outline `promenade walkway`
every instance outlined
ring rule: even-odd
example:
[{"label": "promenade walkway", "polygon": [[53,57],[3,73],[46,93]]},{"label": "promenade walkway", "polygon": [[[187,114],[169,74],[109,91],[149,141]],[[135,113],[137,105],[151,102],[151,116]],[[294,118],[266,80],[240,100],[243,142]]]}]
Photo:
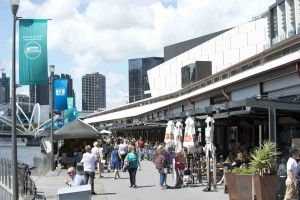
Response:
[{"label": "promenade walkway", "polygon": [[[207,192],[203,192],[204,186],[196,187],[188,187],[177,189],[173,188],[162,191],[158,185],[159,179],[159,175],[152,162],[146,161],[142,161],[142,170],[137,172],[137,188],[135,189],[129,187],[129,174],[121,172],[121,179],[117,180],[113,180],[113,173],[104,173],[104,178],[99,179],[96,173],[97,178],[95,180],[95,191],[99,195],[92,196],[92,200],[199,200],[203,199],[224,200],[229,199],[228,195],[224,194],[223,186],[218,186],[217,191]],[[66,187],[63,182],[67,177],[66,170],[58,170],[53,172],[49,172],[46,176],[41,177],[36,180],[38,191],[45,195],[48,200],[52,200],[56,199],[56,193],[59,187]],[[169,174],[167,182],[169,186],[174,186],[175,183]]]}]

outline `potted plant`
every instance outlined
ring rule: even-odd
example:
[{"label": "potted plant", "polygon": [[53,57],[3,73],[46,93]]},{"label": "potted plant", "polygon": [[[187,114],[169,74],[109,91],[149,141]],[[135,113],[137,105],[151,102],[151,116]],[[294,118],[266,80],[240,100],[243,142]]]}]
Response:
[{"label": "potted plant", "polygon": [[252,172],[254,176],[253,176],[255,192],[256,194],[257,200],[263,200],[276,199],[277,192],[279,184],[279,177],[275,174],[276,168],[276,161],[277,153],[276,144],[272,142],[268,141],[265,141],[260,147],[256,148],[254,152],[251,156],[252,158],[250,164],[250,169]]},{"label": "potted plant", "polygon": [[251,200],[252,198],[252,173],[250,169],[248,168],[235,168],[229,173],[225,173],[226,178],[226,182],[229,196],[230,200]]},{"label": "potted plant", "polygon": [[256,148],[251,156],[250,164],[249,168],[237,168],[233,169],[231,173],[226,173],[226,179],[229,196],[231,200],[252,200],[253,196],[252,192],[255,191],[256,197],[257,200],[267,200],[276,199],[277,192],[279,184],[279,177],[275,174],[277,152],[275,143],[269,141],[265,141],[261,146]]}]

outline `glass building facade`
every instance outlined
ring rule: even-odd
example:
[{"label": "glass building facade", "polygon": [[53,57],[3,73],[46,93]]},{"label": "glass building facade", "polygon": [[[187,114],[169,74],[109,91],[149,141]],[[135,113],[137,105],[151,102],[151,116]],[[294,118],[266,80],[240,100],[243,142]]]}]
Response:
[{"label": "glass building facade", "polygon": [[149,91],[150,90],[148,78],[147,73],[148,70],[164,62],[164,58],[160,57],[150,57],[146,58],[143,58],[129,59],[128,63],[129,67],[129,103],[151,97],[151,93],[145,93],[145,91]]}]

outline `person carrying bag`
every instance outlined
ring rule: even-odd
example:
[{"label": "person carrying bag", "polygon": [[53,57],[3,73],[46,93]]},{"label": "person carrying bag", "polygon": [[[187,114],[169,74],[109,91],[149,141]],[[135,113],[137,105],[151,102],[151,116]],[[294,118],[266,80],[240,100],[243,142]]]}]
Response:
[{"label": "person carrying bag", "polygon": [[155,165],[157,170],[158,170],[160,176],[160,180],[159,184],[160,184],[162,190],[167,189],[166,180],[168,171],[166,157],[165,159],[164,153],[162,148],[158,148],[156,151]]}]

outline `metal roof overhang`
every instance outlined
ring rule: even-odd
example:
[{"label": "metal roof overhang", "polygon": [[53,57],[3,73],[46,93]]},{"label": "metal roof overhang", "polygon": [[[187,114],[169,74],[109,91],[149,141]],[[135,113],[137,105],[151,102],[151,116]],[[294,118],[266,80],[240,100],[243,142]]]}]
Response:
[{"label": "metal roof overhang", "polygon": [[[103,122],[107,121],[127,118],[134,117],[156,110],[170,105],[180,101],[185,100],[210,91],[227,86],[236,82],[244,80],[254,76],[258,74],[266,72],[288,64],[299,60],[300,51],[295,52],[287,55],[276,60],[271,61],[258,66],[240,73],[228,78],[204,87],[183,95],[170,99],[150,104],[142,105],[124,110],[119,111],[105,114],[85,119],[84,122],[87,123],[92,123]],[[256,102],[257,106],[262,105],[257,103]]]}]

